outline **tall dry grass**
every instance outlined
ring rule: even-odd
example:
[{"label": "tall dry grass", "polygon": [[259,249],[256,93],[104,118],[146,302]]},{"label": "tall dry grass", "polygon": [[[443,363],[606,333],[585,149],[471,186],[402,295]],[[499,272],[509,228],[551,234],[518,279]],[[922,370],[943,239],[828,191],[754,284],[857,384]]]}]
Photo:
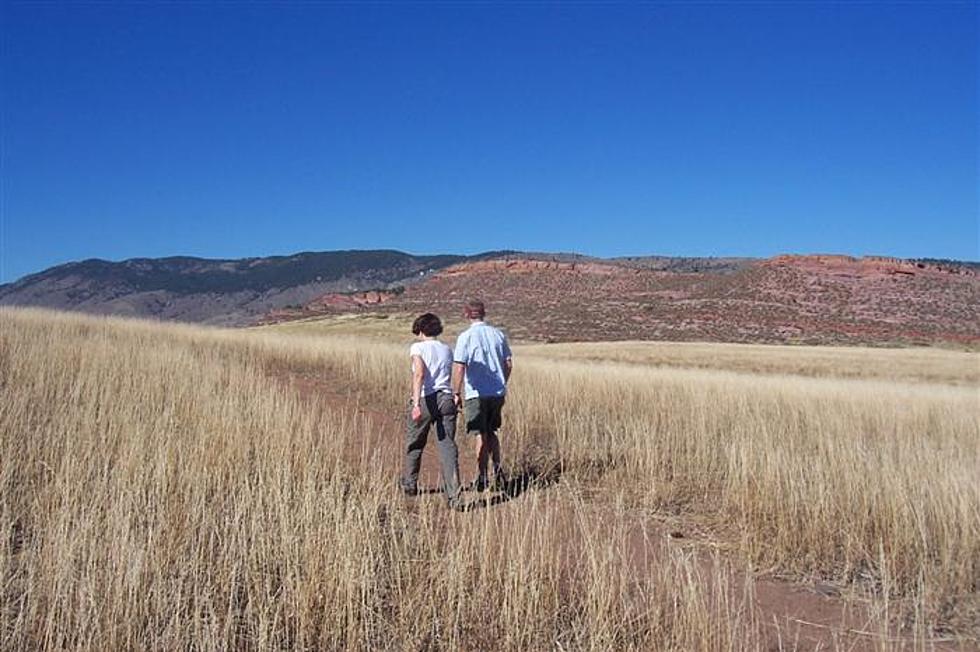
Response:
[{"label": "tall dry grass", "polygon": [[[515,376],[506,412],[507,447],[513,463],[536,468],[556,463],[568,479],[601,495],[626,493],[651,511],[705,514],[726,530],[736,549],[757,567],[797,577],[822,578],[885,602],[911,627],[935,631],[952,629],[980,637],[980,354],[932,349],[895,350],[693,344],[606,343],[517,347]],[[351,339],[349,346],[328,356],[369,386],[385,390],[392,405],[405,393],[401,376],[405,348],[374,336],[369,340]],[[287,326],[295,342],[321,327],[313,323]],[[310,351],[321,338],[308,335]]]},{"label": "tall dry grass", "polygon": [[708,570],[681,552],[670,553],[649,573],[638,575],[620,542],[629,515],[620,509],[600,521],[584,517],[583,508],[562,519],[561,506],[578,499],[559,485],[547,492],[528,492],[517,509],[451,513],[422,501],[415,510],[405,508],[390,480],[401,446],[378,446],[354,408],[302,398],[269,375],[272,369],[315,370],[371,389],[373,397],[398,395],[405,368],[391,350],[357,348],[347,341],[321,341],[4,309],[0,318],[0,649],[39,649],[619,649],[738,650],[761,646],[758,626],[721,563]]},{"label": "tall dry grass", "polygon": [[933,625],[959,619],[967,625],[980,590],[980,415],[976,390],[950,387],[917,387],[877,382],[832,381],[797,378],[753,378],[722,372],[687,372],[530,361],[526,379],[553,390],[514,394],[515,412],[529,416],[518,423],[526,436],[554,431],[560,458],[567,468],[600,474],[610,486],[634,487],[639,500],[653,509],[676,509],[715,514],[737,532],[740,550],[761,567],[848,583],[855,580],[894,599],[911,598],[916,609],[925,609]]},{"label": "tall dry grass", "polygon": [[940,384],[977,387],[980,383],[980,355],[959,350],[935,348],[881,348],[822,346],[781,346],[750,344],[672,342],[598,342],[522,346],[522,353],[552,360],[607,362],[613,361],[652,367],[729,371],[757,375],[786,375],[818,378],[859,379]]}]

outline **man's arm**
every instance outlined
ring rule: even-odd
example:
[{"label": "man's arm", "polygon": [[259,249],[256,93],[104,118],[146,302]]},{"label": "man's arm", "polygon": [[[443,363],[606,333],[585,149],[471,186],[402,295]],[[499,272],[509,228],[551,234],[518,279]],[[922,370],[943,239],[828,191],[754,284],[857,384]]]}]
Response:
[{"label": "man's arm", "polygon": [[466,362],[468,359],[468,344],[467,331],[464,331],[457,339],[454,351],[454,360],[452,374],[452,389],[455,403],[458,407],[461,403],[461,397],[466,369]]},{"label": "man's arm", "polygon": [[454,401],[458,404],[461,400],[461,396],[464,378],[465,377],[466,365],[461,362],[453,362],[452,381],[452,389],[454,397]]},{"label": "man's arm", "polygon": [[513,366],[512,355],[511,349],[507,337],[501,333],[502,337],[502,345],[501,350],[503,361],[503,368],[505,384],[509,381]]}]

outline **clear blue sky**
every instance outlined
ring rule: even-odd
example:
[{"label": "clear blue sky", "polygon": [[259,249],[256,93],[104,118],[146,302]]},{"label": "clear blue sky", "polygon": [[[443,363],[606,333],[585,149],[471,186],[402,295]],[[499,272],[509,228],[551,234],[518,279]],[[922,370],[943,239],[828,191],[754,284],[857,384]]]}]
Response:
[{"label": "clear blue sky", "polygon": [[0,282],[72,259],[178,255],[236,257],[348,248],[395,248],[417,253],[470,252],[501,248],[580,252],[603,256],[641,254],[766,256],[783,252],[827,252],[978,259],[978,5],[974,2],[536,4],[118,3],[10,2],[2,1],[2,169]]}]

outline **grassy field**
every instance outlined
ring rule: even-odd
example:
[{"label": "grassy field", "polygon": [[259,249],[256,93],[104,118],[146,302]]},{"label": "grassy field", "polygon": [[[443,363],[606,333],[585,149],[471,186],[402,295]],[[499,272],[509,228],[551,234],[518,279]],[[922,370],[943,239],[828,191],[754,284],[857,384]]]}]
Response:
[{"label": "grassy field", "polygon": [[[980,407],[977,354],[953,351],[841,349],[631,343],[515,346],[516,370],[506,412],[505,457],[515,473],[538,478],[543,487],[497,508],[450,514],[436,501],[405,502],[393,491],[401,441],[379,442],[362,407],[396,416],[407,395],[406,322],[398,316],[297,323],[247,331],[227,331],[7,309],[0,310],[0,504],[1,649],[603,649],[752,650],[771,646],[771,633],[752,611],[752,584],[735,581],[746,568],[798,579],[819,578],[872,605],[875,649],[929,649],[929,639],[976,639],[980,626]],[[709,559],[672,547],[642,574],[622,544],[642,515],[697,520],[720,552]],[[305,396],[290,385],[292,377],[318,377],[333,391]]]}]

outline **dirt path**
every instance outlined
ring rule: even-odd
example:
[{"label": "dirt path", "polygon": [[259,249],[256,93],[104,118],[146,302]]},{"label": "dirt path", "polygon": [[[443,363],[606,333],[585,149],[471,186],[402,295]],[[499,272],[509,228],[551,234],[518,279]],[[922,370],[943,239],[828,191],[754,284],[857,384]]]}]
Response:
[{"label": "dirt path", "polygon": [[[866,602],[841,598],[834,586],[819,584],[799,584],[763,576],[735,573],[734,593],[739,596],[748,581],[752,584],[753,606],[757,620],[765,626],[766,648],[772,650],[845,650],[859,652],[894,648],[889,645],[915,650],[912,639],[888,637],[874,630],[872,614]],[[705,578],[711,577],[712,552],[723,542],[712,541],[694,521],[682,517],[666,516],[660,519],[636,511],[634,522],[624,536],[624,551],[639,573],[648,573],[673,548],[681,548],[694,554]],[[273,377],[307,400],[355,409],[365,421],[364,430],[373,440],[364,447],[403,445],[405,415],[395,410],[388,411],[362,405],[358,395],[343,390],[344,384],[331,382],[324,374],[308,371],[299,372],[280,368],[271,371]],[[471,509],[491,508],[519,509],[524,489],[547,490],[547,483],[520,484],[519,478],[508,491],[492,494],[466,493],[466,502]],[[419,480],[423,495],[404,499],[406,507],[412,508],[417,501],[441,501],[439,461],[435,446],[426,446]],[[558,502],[558,522],[567,524],[568,537],[580,536],[575,525],[580,517],[581,503],[570,498]],[[460,444],[460,473],[463,484],[476,476],[475,450],[462,434],[457,440]],[[927,650],[980,652],[980,646],[942,638],[927,642]],[[594,498],[584,498],[593,523],[611,519],[609,508]],[[396,496],[395,480],[400,472],[393,454],[391,466],[383,471],[392,478],[392,493]]]}]

